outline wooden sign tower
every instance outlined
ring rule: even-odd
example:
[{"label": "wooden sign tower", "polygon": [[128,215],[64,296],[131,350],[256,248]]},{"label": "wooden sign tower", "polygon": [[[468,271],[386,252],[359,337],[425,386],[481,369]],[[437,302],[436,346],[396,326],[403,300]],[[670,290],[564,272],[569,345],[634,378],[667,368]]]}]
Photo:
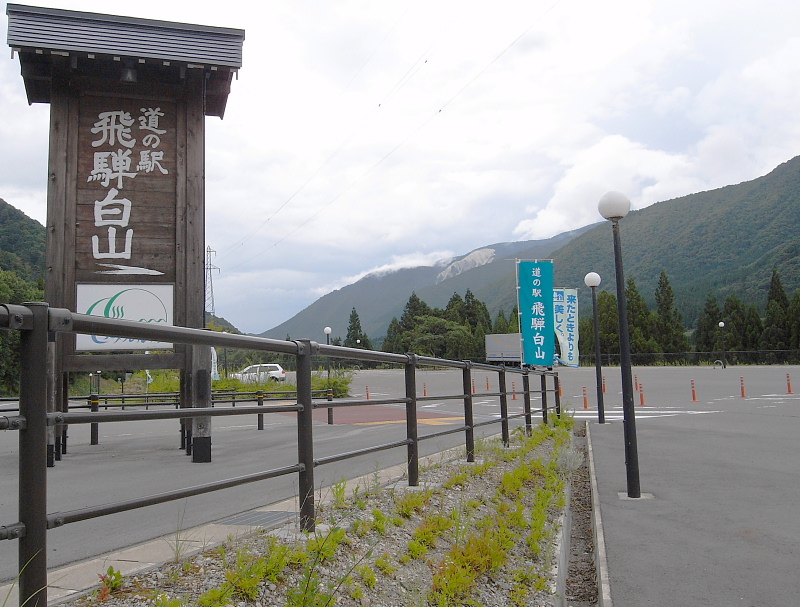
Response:
[{"label": "wooden sign tower", "polygon": [[[8,43],[18,56],[29,103],[49,103],[51,107],[48,181],[46,299],[50,305],[82,313],[199,328],[204,327],[204,141],[206,116],[223,117],[232,79],[241,66],[244,32],[240,30],[8,4]],[[97,336],[82,336],[56,345],[54,359],[57,372],[81,371],[175,368],[182,371],[182,400],[185,406],[197,405],[197,395],[207,392],[197,384],[209,380],[204,357],[191,348],[158,343],[140,343]],[[210,459],[210,436],[195,442],[195,461]],[[63,385],[56,387],[56,409],[66,402]],[[160,351],[145,356],[132,350]]]}]

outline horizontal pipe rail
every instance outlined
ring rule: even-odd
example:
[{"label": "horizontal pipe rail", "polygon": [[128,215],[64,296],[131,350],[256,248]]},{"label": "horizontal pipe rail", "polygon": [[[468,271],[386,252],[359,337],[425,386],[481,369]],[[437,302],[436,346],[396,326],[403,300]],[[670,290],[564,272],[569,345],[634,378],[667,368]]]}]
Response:
[{"label": "horizontal pipe rail", "polygon": [[438,396],[434,395],[424,396],[419,396],[415,399],[418,401],[431,401],[438,400],[436,401],[445,400],[463,400],[465,396],[464,394],[454,394],[452,395],[442,395]]},{"label": "horizontal pipe rail", "polygon": [[399,447],[406,446],[412,442],[408,439],[393,442],[353,451],[317,459],[314,460],[315,467],[348,459],[355,457]]},{"label": "horizontal pipe rail", "polygon": [[270,405],[250,407],[198,408],[191,408],[171,409],[166,411],[132,410],[111,412],[69,413],[52,413],[47,415],[47,421],[49,426],[61,424],[75,424],[134,421],[192,418],[205,416],[220,417],[232,415],[248,415],[270,413],[295,412],[302,410],[302,406],[294,404],[295,405]]},{"label": "horizontal pipe rail", "polygon": [[108,515],[113,514],[212,492],[302,471],[302,464],[294,465],[200,485],[189,488],[166,492],[105,505],[63,512],[54,513],[47,516],[48,530],[68,524]]},{"label": "horizontal pipe rail", "polygon": [[409,399],[404,399],[372,399],[368,400],[364,399],[353,400],[321,401],[314,402],[314,408],[327,408],[350,407],[377,405],[406,404]]},{"label": "horizontal pipe rail", "polygon": [[[465,432],[470,426],[462,426],[455,428],[441,431],[434,433],[419,436],[418,439],[420,441],[428,439],[440,437],[460,432]],[[480,424],[473,424],[473,428],[478,426]]]},{"label": "horizontal pipe rail", "polygon": [[22,416],[0,416],[0,430],[22,430],[26,428],[26,419]]}]

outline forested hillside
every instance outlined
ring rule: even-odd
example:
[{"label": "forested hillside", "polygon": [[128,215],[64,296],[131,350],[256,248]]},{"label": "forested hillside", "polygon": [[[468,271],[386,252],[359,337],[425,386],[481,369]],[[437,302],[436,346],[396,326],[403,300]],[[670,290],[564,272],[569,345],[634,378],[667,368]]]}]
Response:
[{"label": "forested hillside", "polygon": [[43,278],[45,266],[45,253],[46,231],[42,225],[0,198],[0,269],[12,271],[24,279],[30,281],[37,281]]},{"label": "forested hillside", "polygon": [[[0,303],[18,303],[43,299],[43,284],[45,265],[45,246],[46,232],[43,226],[0,198]],[[18,374],[19,370],[17,352],[19,337],[16,332],[0,331],[0,394],[16,393],[18,388]]]},{"label": "forested hillside", "polygon": [[[625,278],[633,278],[648,305],[655,307],[655,294],[661,272],[666,271],[675,294],[675,302],[687,328],[693,328],[701,315],[708,295],[715,295],[721,302],[733,295],[764,313],[773,269],[777,269],[787,293],[792,294],[800,285],[800,156],[756,180],[658,203],[644,209],[632,212],[620,222]],[[590,290],[584,286],[583,277],[592,270],[602,277],[601,290],[615,293],[613,245],[610,222],[603,222],[575,238],[553,253],[556,285],[579,289],[580,306],[583,311],[590,310]],[[497,280],[488,291],[504,294],[497,307],[509,310],[516,302],[515,275],[510,272]],[[494,307],[487,299],[491,311]]]}]

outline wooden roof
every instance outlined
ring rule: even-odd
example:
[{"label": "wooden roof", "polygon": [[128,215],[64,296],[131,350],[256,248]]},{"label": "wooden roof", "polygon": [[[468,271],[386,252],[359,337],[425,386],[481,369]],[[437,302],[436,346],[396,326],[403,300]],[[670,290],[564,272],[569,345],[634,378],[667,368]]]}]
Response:
[{"label": "wooden roof", "polygon": [[232,77],[241,66],[244,30],[45,8],[8,4],[8,45],[19,55],[29,103],[49,103],[53,65],[67,63],[73,71],[94,74],[117,73],[123,64],[142,70],[140,78],[168,81],[183,78],[186,69],[200,69],[208,72],[206,115],[223,116]]}]

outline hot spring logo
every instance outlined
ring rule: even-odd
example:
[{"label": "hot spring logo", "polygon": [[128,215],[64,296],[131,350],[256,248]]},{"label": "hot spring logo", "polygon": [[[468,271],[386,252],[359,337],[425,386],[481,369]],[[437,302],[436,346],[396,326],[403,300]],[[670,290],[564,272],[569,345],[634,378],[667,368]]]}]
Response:
[{"label": "hot spring logo", "polygon": [[[127,320],[150,323],[163,324],[169,324],[169,314],[166,305],[157,295],[147,289],[139,288],[127,288],[108,297],[101,298],[88,306],[86,314],[118,320]],[[131,339],[106,337],[93,335],[90,339],[97,344],[122,343],[131,343],[141,341]]]}]

